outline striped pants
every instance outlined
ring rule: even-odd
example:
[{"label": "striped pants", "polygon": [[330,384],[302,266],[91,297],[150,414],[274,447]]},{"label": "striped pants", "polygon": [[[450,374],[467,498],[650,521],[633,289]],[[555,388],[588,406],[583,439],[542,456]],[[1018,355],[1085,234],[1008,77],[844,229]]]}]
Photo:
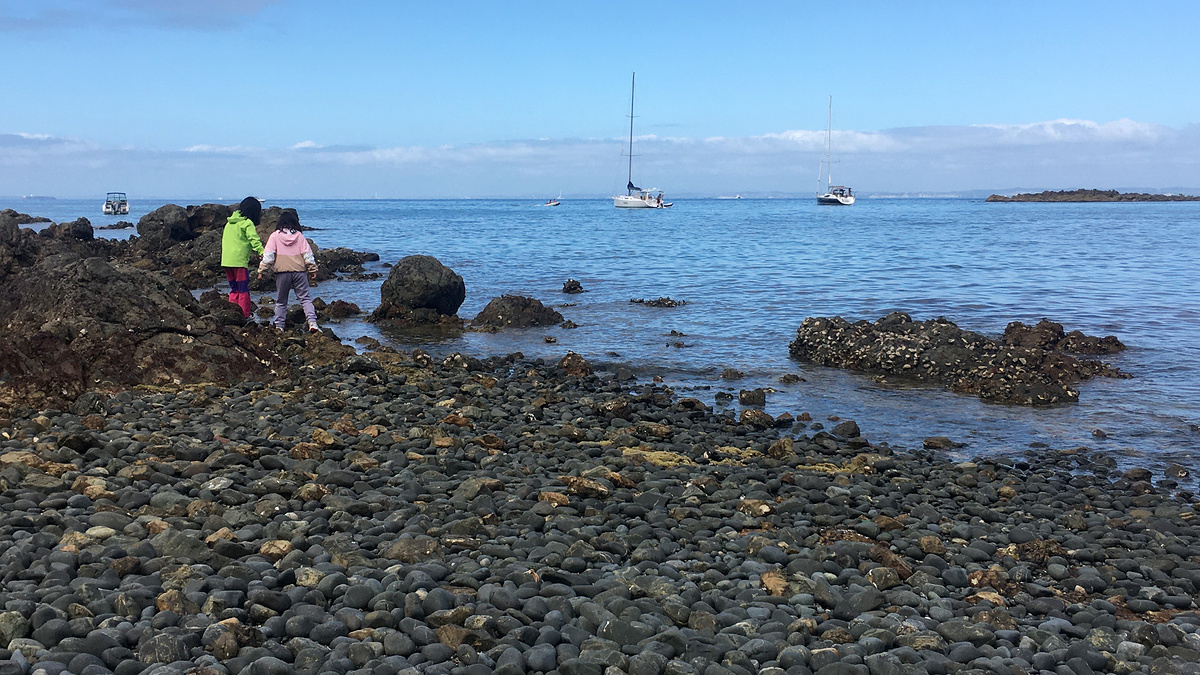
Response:
[{"label": "striped pants", "polygon": [[248,269],[244,267],[225,267],[225,272],[230,286],[229,301],[239,307],[246,318],[250,318],[252,314],[252,304],[249,291],[249,284]]}]

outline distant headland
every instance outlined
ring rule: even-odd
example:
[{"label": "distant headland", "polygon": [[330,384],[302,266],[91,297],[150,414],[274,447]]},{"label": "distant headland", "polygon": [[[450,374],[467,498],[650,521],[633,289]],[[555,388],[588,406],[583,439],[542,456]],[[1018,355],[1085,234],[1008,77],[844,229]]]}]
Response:
[{"label": "distant headland", "polygon": [[1200,196],[1170,194],[1124,193],[1113,190],[1078,189],[1067,191],[1044,191],[1040,193],[1024,193],[1007,196],[992,194],[985,200],[989,202],[1155,202],[1178,201],[1200,201]]}]

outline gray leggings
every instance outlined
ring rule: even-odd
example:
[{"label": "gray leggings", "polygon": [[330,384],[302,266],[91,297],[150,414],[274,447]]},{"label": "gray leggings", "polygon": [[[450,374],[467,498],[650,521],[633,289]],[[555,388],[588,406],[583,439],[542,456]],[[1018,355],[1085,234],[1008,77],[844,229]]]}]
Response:
[{"label": "gray leggings", "polygon": [[317,319],[311,297],[307,272],[277,272],[275,276],[277,288],[274,325],[282,330],[286,326],[287,303],[290,291],[294,290],[297,298],[302,306],[308,322],[316,325]]}]

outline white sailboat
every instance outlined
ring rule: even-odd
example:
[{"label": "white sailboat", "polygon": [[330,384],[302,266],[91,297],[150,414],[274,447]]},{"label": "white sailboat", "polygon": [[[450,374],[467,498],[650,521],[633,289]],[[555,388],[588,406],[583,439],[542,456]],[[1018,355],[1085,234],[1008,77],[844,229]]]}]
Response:
[{"label": "white sailboat", "polygon": [[[832,96],[829,98],[829,118],[825,146],[825,151],[820,164],[818,178],[817,203],[821,205],[851,205],[855,202],[855,198],[850,187],[845,186],[833,185],[831,175]],[[821,193],[822,176],[824,176],[826,185],[824,194]]]},{"label": "white sailboat", "polygon": [[672,206],[672,202],[664,202],[663,193],[659,188],[644,189],[636,186],[632,181],[633,135],[634,111],[634,96],[636,77],[635,72],[631,81],[630,129],[629,140],[629,160],[627,190],[627,195],[613,195],[614,206],[618,208],[668,208]]}]

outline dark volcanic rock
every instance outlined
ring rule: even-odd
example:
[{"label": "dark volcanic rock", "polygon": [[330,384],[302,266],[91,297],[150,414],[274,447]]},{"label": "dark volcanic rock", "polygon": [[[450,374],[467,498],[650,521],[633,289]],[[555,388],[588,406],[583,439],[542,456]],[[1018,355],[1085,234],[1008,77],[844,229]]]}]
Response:
[{"label": "dark volcanic rock", "polygon": [[1116,369],[1100,361],[1082,360],[1054,351],[1005,345],[978,333],[962,330],[945,318],[914,322],[907,314],[893,313],[873,323],[865,321],[851,323],[840,317],[805,319],[788,349],[793,358],[826,366],[846,368],[880,376],[939,383],[958,393],[969,393],[994,402],[1029,405],[1073,402],[1079,395],[1073,385],[1095,376],[1128,377]]},{"label": "dark volcanic rock", "polygon": [[685,305],[687,301],[681,300],[675,300],[669,297],[660,297],[656,299],[645,299],[639,298],[630,300],[630,303],[643,305],[648,307],[663,308],[672,308]]},{"label": "dark volcanic rock", "polygon": [[0,218],[6,218],[18,225],[22,225],[38,223],[47,223],[52,222],[49,218],[41,217],[37,217],[15,211],[14,209],[8,208],[0,212]]},{"label": "dark volcanic rock", "polygon": [[101,230],[120,230],[134,228],[134,224],[128,221],[119,221],[113,224],[99,227],[94,229]]},{"label": "dark volcanic rock", "polygon": [[[194,289],[224,283],[225,277],[221,262],[221,243],[224,226],[236,206],[221,204],[208,204],[184,207],[168,204],[143,216],[137,226],[139,235],[119,257],[143,269],[167,271],[187,288]],[[336,278],[336,272],[345,269],[361,273],[361,263],[380,259],[377,254],[358,252],[343,248],[322,250],[310,239],[318,267],[317,281]],[[283,212],[296,210],[272,206],[264,211],[256,230],[261,241],[265,244]],[[269,274],[251,279],[251,291],[274,291],[273,275]],[[300,226],[300,230],[314,229]]]},{"label": "dark volcanic rock", "polygon": [[574,279],[568,279],[563,286],[562,292],[566,294],[576,294],[586,292],[583,288],[580,282]]},{"label": "dark volcanic rock", "polygon": [[370,321],[389,323],[403,327],[445,323],[448,318],[461,325],[455,314],[465,298],[465,285],[461,277],[432,256],[413,255],[401,259],[391,270],[388,277],[381,286],[381,303],[371,315]]},{"label": "dark volcanic rock", "polygon": [[94,230],[87,218],[82,217],[74,221],[56,224],[48,226],[39,232],[41,236],[59,239],[73,239],[83,241],[92,241],[94,238]]},{"label": "dark volcanic rock", "polygon": [[68,253],[46,257],[36,264],[12,273],[0,282],[0,315],[7,318],[6,338],[0,345],[0,380],[8,391],[38,398],[44,394],[72,399],[97,383],[140,384],[164,384],[174,382],[229,382],[264,374],[268,367],[258,356],[242,346],[211,317],[206,318],[200,304],[178,284],[161,276],[112,265],[100,258],[70,259]]},{"label": "dark volcanic rock", "polygon": [[482,330],[494,332],[509,327],[529,327],[555,325],[563,322],[563,316],[553,309],[545,306],[537,299],[524,296],[506,295],[491,300],[471,322],[472,327]]},{"label": "dark volcanic rock", "polygon": [[1065,333],[1062,325],[1044,318],[1032,327],[1018,321],[1011,322],[1004,331],[1002,342],[1007,345],[1047,350],[1087,354],[1113,354],[1127,348],[1114,336],[1097,337],[1084,335],[1081,331],[1075,330]]}]

